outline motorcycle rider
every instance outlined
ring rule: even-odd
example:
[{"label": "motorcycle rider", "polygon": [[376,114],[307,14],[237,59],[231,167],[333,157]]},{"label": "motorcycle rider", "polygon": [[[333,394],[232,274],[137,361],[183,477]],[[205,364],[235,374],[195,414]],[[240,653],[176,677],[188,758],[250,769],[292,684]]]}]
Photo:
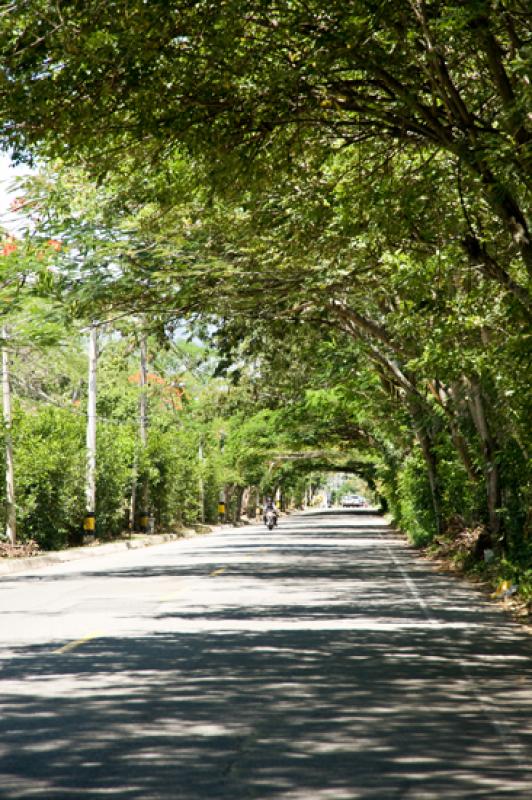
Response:
[{"label": "motorcycle rider", "polygon": [[263,513],[263,520],[266,525],[266,516],[268,511],[272,511],[274,515],[275,519],[275,524],[276,526],[279,514],[278,510],[275,505],[271,497],[267,497],[264,504]]}]

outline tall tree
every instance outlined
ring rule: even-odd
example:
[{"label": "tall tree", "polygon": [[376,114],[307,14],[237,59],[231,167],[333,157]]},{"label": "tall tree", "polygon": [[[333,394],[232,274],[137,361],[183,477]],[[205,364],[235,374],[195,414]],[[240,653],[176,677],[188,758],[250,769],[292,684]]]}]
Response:
[{"label": "tall tree", "polygon": [[6,533],[11,544],[16,544],[17,538],[16,525],[17,521],[16,516],[15,486],[13,453],[12,430],[11,392],[9,363],[10,359],[9,346],[9,336],[7,326],[3,326],[1,333],[2,343],[1,351],[2,361],[2,385],[3,407],[3,417],[5,433],[6,490]]},{"label": "tall tree", "polygon": [[96,324],[92,323],[89,330],[88,356],[87,405],[86,448],[86,507],[85,528],[87,532],[91,534],[95,532],[96,500],[97,440],[97,379],[98,349],[98,330]]}]

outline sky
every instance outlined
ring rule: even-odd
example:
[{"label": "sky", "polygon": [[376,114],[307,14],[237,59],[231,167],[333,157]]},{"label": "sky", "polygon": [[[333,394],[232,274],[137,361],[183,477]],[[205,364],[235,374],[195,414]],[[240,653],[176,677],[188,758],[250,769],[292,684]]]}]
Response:
[{"label": "sky", "polygon": [[9,233],[15,234],[23,227],[23,223],[20,218],[11,213],[9,207],[11,202],[19,193],[15,188],[11,186],[15,179],[29,173],[31,170],[26,166],[21,165],[13,167],[9,156],[5,153],[0,152],[0,230],[5,230]]}]

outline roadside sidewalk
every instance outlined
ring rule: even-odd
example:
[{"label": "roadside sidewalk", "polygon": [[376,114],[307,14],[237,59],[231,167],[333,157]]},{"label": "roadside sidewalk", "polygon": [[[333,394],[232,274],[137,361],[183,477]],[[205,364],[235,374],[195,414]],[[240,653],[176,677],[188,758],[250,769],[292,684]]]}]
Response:
[{"label": "roadside sidewalk", "polygon": [[243,518],[238,524],[228,523],[210,525],[201,523],[192,528],[186,528],[174,533],[152,534],[134,534],[129,538],[103,543],[86,544],[84,546],[57,551],[46,552],[41,555],[24,557],[0,558],[0,577],[14,573],[42,568],[58,564],[130,549],[140,549],[176,540],[190,538],[218,532],[232,528],[239,528],[249,525],[259,524],[259,520],[247,520]]},{"label": "roadside sidewalk", "polygon": [[46,552],[41,555],[0,559],[0,577],[17,572],[31,570],[53,565],[130,549],[139,549],[176,540],[190,538],[220,531],[229,526],[223,525],[202,525],[195,529],[185,529],[177,533],[151,534],[134,534],[130,538],[104,543],[91,544],[59,551]]}]

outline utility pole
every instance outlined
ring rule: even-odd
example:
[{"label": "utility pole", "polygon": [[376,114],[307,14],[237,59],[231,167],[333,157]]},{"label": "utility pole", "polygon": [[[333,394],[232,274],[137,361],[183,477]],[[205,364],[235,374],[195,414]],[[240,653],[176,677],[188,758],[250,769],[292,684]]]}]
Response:
[{"label": "utility pole", "polygon": [[129,528],[130,534],[135,531],[135,527],[137,489],[138,469],[138,448],[135,441],[135,449],[133,459],[132,473],[131,492],[129,515]]},{"label": "utility pole", "polygon": [[147,389],[148,381],[148,364],[147,341],[147,336],[143,332],[140,344],[140,400],[139,404],[140,412],[140,439],[143,449],[147,444],[148,405]]},{"label": "utility pole", "polygon": [[90,326],[89,339],[88,362],[88,390],[87,413],[86,446],[86,513],[83,527],[86,533],[94,534],[95,530],[96,495],[96,412],[97,378],[98,342],[97,328],[94,323]]},{"label": "utility pole", "polygon": [[201,436],[198,450],[199,470],[199,478],[198,485],[199,491],[200,513],[200,519],[201,523],[205,523],[205,494],[204,490],[203,467],[204,459],[203,446],[203,442]]},{"label": "utility pole", "polygon": [[16,544],[16,516],[14,470],[12,435],[12,424],[10,378],[9,373],[9,355],[7,346],[8,334],[7,326],[3,326],[1,334],[2,338],[2,384],[3,406],[3,415],[5,430],[6,472],[6,499],[7,503],[6,514],[6,531],[9,541],[12,545]]},{"label": "utility pole", "polygon": [[[139,411],[139,433],[141,449],[145,454],[148,440],[148,339],[147,335],[144,331],[141,336],[140,345],[140,378],[139,382],[140,386]],[[148,478],[145,477],[142,487],[141,501],[143,510],[140,515],[140,526],[144,531],[148,531],[150,525],[149,514],[149,489]]]}]

